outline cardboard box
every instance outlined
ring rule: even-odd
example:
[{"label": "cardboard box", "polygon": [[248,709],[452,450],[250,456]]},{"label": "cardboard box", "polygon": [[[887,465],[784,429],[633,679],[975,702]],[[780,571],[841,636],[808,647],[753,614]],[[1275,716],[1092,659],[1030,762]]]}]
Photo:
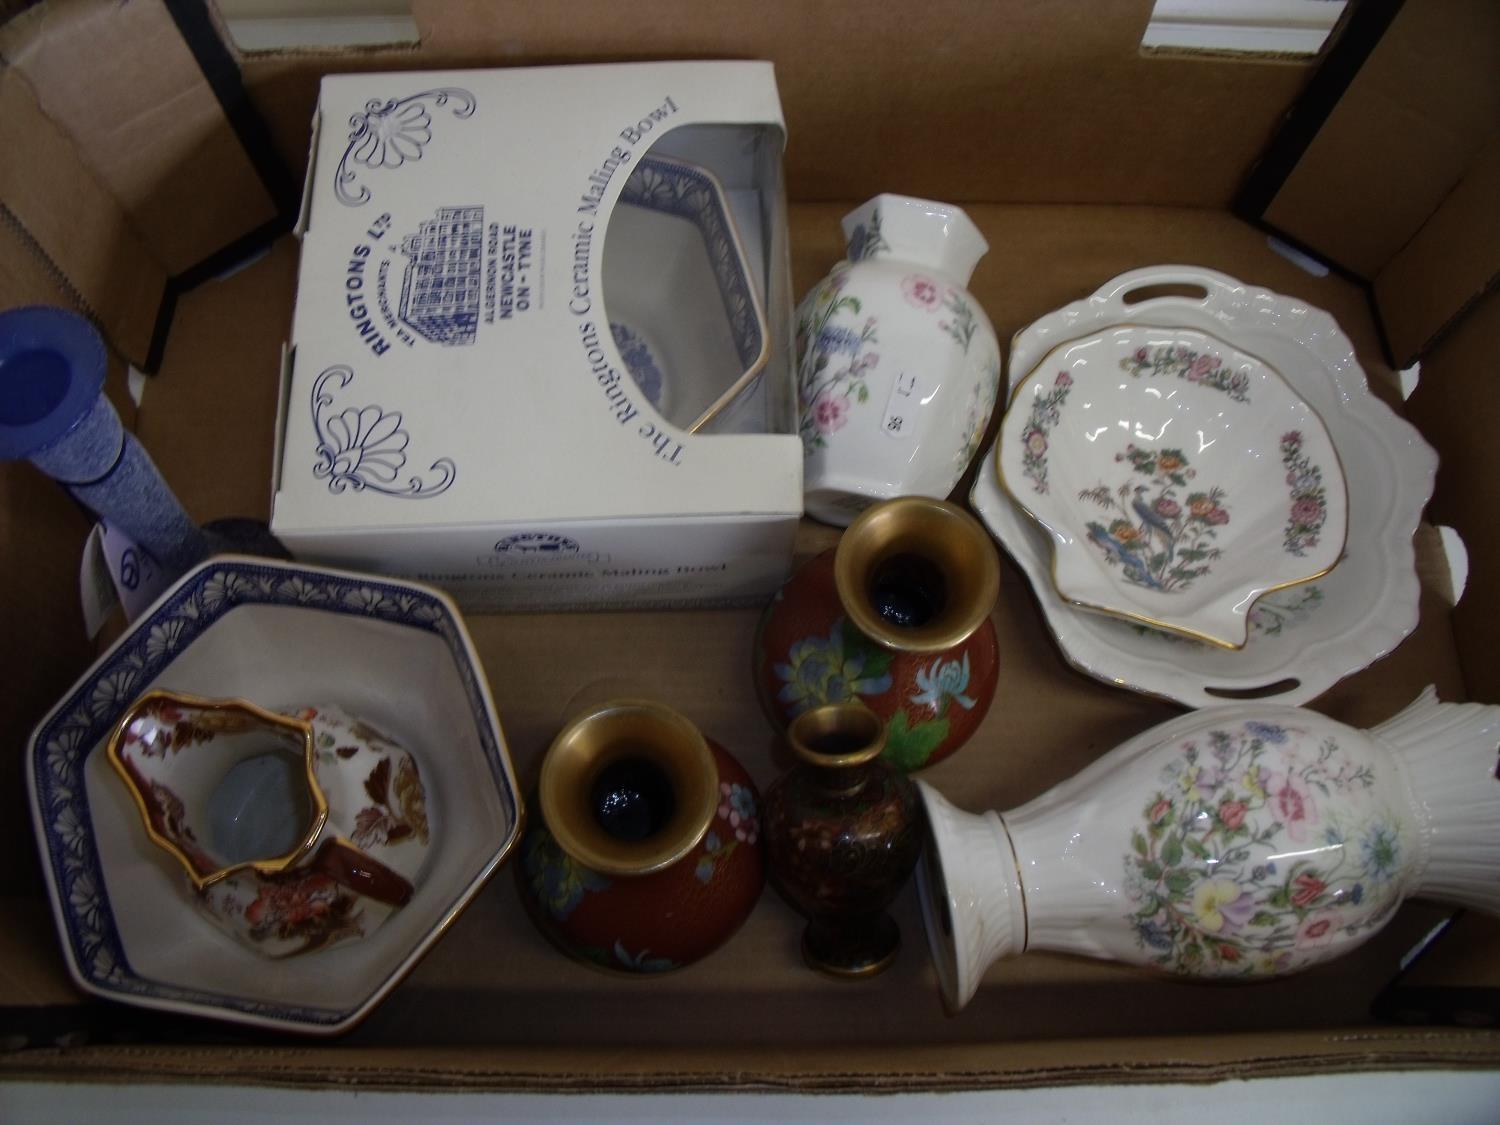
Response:
[{"label": "cardboard box", "polygon": [[1330,62],[1309,85],[1242,192],[1240,207],[1370,286],[1391,359],[1400,368],[1422,359],[1500,279],[1500,216],[1492,204],[1500,187],[1500,9],[1485,0],[1448,0],[1442,3],[1398,5],[1375,3],[1356,7]]},{"label": "cardboard box", "polygon": [[[40,108],[28,121],[51,156],[7,169],[0,300],[73,300],[59,278],[98,312],[124,355],[140,320],[116,282],[131,262],[75,276],[56,207],[88,208],[77,220],[148,254],[157,277],[181,278],[184,256],[148,223],[151,181],[172,201],[200,170],[197,152],[166,125],[191,117],[205,149],[227,143],[298,169],[323,73],[637,58],[743,57],[773,60],[788,127],[787,183],[793,291],[805,292],[841,254],[840,215],[882,189],[960,201],[993,246],[972,284],[1002,338],[1130,267],[1186,260],[1300,297],[1337,317],[1379,393],[1398,398],[1365,287],[1340,276],[1313,277],[1269,247],[1264,233],[1226,208],[1317,64],[1142,57],[1138,45],[1150,4],[953,3],[891,23],[839,6],[773,0],[747,9],[664,3],[498,8],[492,4],[415,3],[421,48],[231,58],[239,96],[197,30],[176,23],[187,4],[42,3],[4,29],[5,82]],[[896,904],[907,945],[890,973],[857,987],[820,980],[800,965],[798,917],[769,891],[737,937],[714,957],[666,979],[616,980],[562,959],[526,920],[510,874],[504,872],[362,1028],[334,1044],[305,1044],[79,1001],[65,974],[36,870],[18,774],[25,735],[88,660],[71,584],[87,522],[36,473],[0,466],[0,610],[7,635],[34,638],[0,696],[6,868],[0,871],[0,1011],[26,1047],[0,1054],[0,1076],[63,1079],[159,1079],[377,1088],[913,1090],[1135,1081],[1198,1081],[1343,1070],[1500,1067],[1500,1034],[1490,1028],[1386,1023],[1370,1013],[1406,955],[1449,912],[1410,903],[1366,947],[1303,976],[1244,988],[1201,988],[1108,964],[1033,954],[996,966],[960,1017],[944,1017],[910,889]],[[580,688],[625,679],[685,711],[766,785],[786,766],[746,672],[757,612],[749,610],[469,617],[520,773],[531,772]],[[176,289],[176,310],[134,424],[195,517],[267,513],[281,343],[288,336],[297,272],[296,244],[282,237],[261,260],[221,280]],[[1421,625],[1394,653],[1315,700],[1317,710],[1362,726],[1385,719],[1431,681],[1444,698],[1500,699],[1491,652],[1500,552],[1491,524],[1500,457],[1490,436],[1500,396],[1482,371],[1500,343],[1493,296],[1428,353],[1411,410],[1446,460],[1432,514],[1459,527],[1470,547],[1469,593],[1450,607],[1447,570],[1430,527],[1417,539],[1424,584]],[[1079,676],[1056,651],[1021,573],[1007,564],[994,620],[1001,648],[1000,692],[974,743],[925,777],[967,808],[1014,807],[1175,710]],[[194,198],[195,264],[255,230],[275,173],[254,172],[232,193]],[[1427,955],[1431,980],[1457,992],[1493,979],[1497,952],[1466,945],[1450,959],[1441,940]],[[78,102],[124,127],[157,115],[168,143],[123,162]],[[43,181],[68,154],[98,191],[61,198]],[[835,541],[833,530],[804,523],[795,550],[803,558]],[[139,94],[130,69],[154,71]]]},{"label": "cardboard box", "polygon": [[449,590],[464,608],[496,610],[747,604],[766,600],[786,577],[801,504],[802,449],[795,434],[789,356],[790,301],[780,155],[784,137],[771,65],[732,61],[331,76],[322,83],[303,209],[301,264],[283,397],[271,528],[298,558],[428,580]]}]

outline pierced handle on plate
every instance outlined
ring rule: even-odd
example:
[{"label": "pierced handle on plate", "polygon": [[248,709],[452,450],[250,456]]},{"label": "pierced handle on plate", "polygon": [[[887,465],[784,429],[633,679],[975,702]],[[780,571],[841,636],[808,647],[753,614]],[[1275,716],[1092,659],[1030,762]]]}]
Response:
[{"label": "pierced handle on plate", "polygon": [[1202,688],[1204,693],[1219,699],[1236,701],[1265,699],[1284,694],[1294,690],[1301,685],[1301,681],[1293,676],[1264,685],[1244,688],[1226,688],[1207,686]]},{"label": "pierced handle on plate", "polygon": [[1090,298],[1090,303],[1115,316],[1128,321],[1130,314],[1151,301],[1164,298],[1196,302],[1205,312],[1213,313],[1237,303],[1242,299],[1243,289],[1234,279],[1206,268],[1184,265],[1163,265],[1143,268],[1125,273],[1107,283]]}]

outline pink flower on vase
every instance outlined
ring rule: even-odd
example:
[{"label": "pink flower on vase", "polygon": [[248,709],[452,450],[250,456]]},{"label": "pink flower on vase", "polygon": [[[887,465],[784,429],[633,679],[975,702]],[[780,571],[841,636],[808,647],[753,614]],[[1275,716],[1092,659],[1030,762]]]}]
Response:
[{"label": "pink flower on vase", "polygon": [[1169,498],[1163,497],[1157,500],[1153,506],[1157,513],[1167,519],[1172,519],[1179,515],[1181,511],[1180,505]]},{"label": "pink flower on vase", "polygon": [[1303,525],[1310,525],[1318,523],[1323,518],[1323,504],[1317,500],[1312,498],[1304,498],[1296,501],[1293,505],[1291,511],[1291,518],[1295,523]]},{"label": "pink flower on vase", "polygon": [[1186,374],[1186,378],[1191,381],[1200,381],[1213,371],[1217,364],[1217,357],[1205,354],[1197,357],[1190,366]]},{"label": "pink flower on vase", "polygon": [[1048,445],[1045,434],[1040,429],[1031,428],[1024,435],[1023,440],[1028,451],[1035,457],[1040,457],[1046,452]]},{"label": "pink flower on vase", "polygon": [[1301,949],[1314,948],[1329,944],[1335,940],[1340,932],[1335,919],[1329,911],[1325,910],[1309,916],[1300,927],[1295,938],[1296,945]]},{"label": "pink flower on vase", "polygon": [[1218,507],[1214,507],[1204,518],[1207,523],[1214,525],[1222,525],[1229,522],[1229,513],[1225,509]]},{"label": "pink flower on vase", "polygon": [[849,406],[848,400],[845,396],[833,395],[825,392],[816,398],[811,407],[812,420],[819,434],[829,434],[843,427],[846,423]]},{"label": "pink flower on vase", "polygon": [[1148,361],[1149,357],[1149,350],[1144,346],[1137,349],[1134,354],[1134,358],[1137,362],[1144,363]]},{"label": "pink flower on vase", "polygon": [[916,307],[929,311],[938,307],[941,302],[941,291],[936,282],[920,274],[906,276],[902,283],[902,291],[908,302]]},{"label": "pink flower on vase", "polygon": [[1150,824],[1158,824],[1164,821],[1167,815],[1172,810],[1172,803],[1164,797],[1158,799],[1150,808],[1147,815]]},{"label": "pink flower on vase", "polygon": [[1248,808],[1245,802],[1237,800],[1227,800],[1222,803],[1218,810],[1218,815],[1221,822],[1225,827],[1232,830],[1240,828],[1243,824]]},{"label": "pink flower on vase", "polygon": [[1310,792],[1298,786],[1289,773],[1278,782],[1274,782],[1269,794],[1271,807],[1292,841],[1300,843],[1305,841],[1309,827],[1316,823],[1317,817],[1316,807]]},{"label": "pink flower on vase", "polygon": [[1061,387],[1070,387],[1074,382],[1071,377],[1066,371],[1059,372],[1055,380],[1055,385]]},{"label": "pink flower on vase", "polygon": [[1293,906],[1304,907],[1311,905],[1327,888],[1327,884],[1310,873],[1304,872],[1296,877],[1291,884],[1294,889],[1291,900]]}]

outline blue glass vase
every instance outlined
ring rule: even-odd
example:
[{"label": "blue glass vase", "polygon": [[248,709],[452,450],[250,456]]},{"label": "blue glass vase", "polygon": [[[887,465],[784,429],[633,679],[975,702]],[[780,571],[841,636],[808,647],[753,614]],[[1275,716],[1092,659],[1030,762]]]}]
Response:
[{"label": "blue glass vase", "polygon": [[103,390],[107,361],[103,339],[86,319],[65,309],[34,305],[0,312],[0,460],[27,460],[68,489],[79,502],[136,543],[174,578],[219,549],[232,548],[262,554],[285,554],[249,521],[225,521],[224,529],[201,528],[193,522],[139,442],[125,428]]}]

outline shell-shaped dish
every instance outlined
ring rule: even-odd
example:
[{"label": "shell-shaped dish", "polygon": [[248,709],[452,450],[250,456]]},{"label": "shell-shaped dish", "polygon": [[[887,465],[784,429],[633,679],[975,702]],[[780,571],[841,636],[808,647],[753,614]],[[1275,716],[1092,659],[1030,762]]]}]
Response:
[{"label": "shell-shaped dish", "polygon": [[1053,547],[1053,579],[1060,595],[1070,603],[1233,649],[1246,643],[1249,611],[1262,594],[1314,580],[1334,568],[1345,546],[1348,494],[1337,454],[1320,416],[1262,360],[1204,332],[1125,324],[1053,347],[1017,387],[1000,431],[997,469],[1010,496],[1048,531]]},{"label": "shell-shaped dish", "polygon": [[1198,266],[1167,264],[1130,271],[1105,282],[1092,295],[1044,315],[1015,336],[1008,356],[1012,382],[1019,382],[1058,343],[1124,324],[1201,328],[1270,362],[1325,420],[1348,479],[1360,482],[1350,495],[1347,554],[1327,578],[1264,597],[1250,610],[1251,637],[1242,649],[1230,650],[1106,615],[1081,612],[1060,597],[1050,581],[1050,549],[1045,531],[1004,494],[997,472],[978,473],[970,497],[975,510],[1030,581],[1039,606],[1065,657],[1075,668],[1106,683],[1200,707],[1248,697],[1303,704],[1396,648],[1418,622],[1420,588],[1412,539],[1432,490],[1438,458],[1416,430],[1371,392],[1350,340],[1331,315],[1294,296],[1277,293]]}]

